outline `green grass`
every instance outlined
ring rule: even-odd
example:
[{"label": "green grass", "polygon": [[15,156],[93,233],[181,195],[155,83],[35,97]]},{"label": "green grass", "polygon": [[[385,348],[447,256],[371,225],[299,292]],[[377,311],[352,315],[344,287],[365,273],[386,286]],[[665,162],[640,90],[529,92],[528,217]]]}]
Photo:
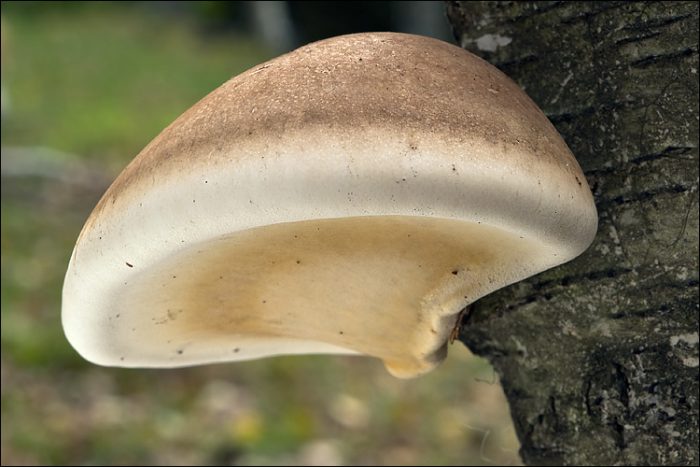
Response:
[{"label": "green grass", "polygon": [[3,127],[4,144],[41,144],[94,158],[114,158],[121,161],[129,160],[149,141],[177,116],[228,78],[268,57],[264,49],[245,37],[229,36],[223,37],[196,35],[186,18],[174,16],[162,18],[143,8],[124,9],[113,5],[83,9],[67,9],[59,5],[45,5],[41,13],[12,4],[5,16],[8,41],[3,77],[13,102],[13,116]]},{"label": "green grass", "polygon": [[[74,242],[83,223],[106,185],[96,180],[94,186],[75,185],[39,176],[2,179],[2,274],[1,295],[2,380],[2,464],[106,464],[276,464],[340,461],[346,464],[433,464],[474,465],[517,462],[517,445],[500,386],[479,381],[492,379],[492,369],[483,361],[473,357],[459,344],[453,345],[447,361],[435,371],[417,380],[404,381],[389,377],[380,362],[368,359],[320,356],[294,357],[176,370],[130,370],[95,367],[81,359],[66,342],[60,324],[61,285]],[[112,179],[137,152],[183,111],[228,78],[270,57],[264,48],[244,36],[204,33],[189,16],[162,14],[138,4],[105,4],[57,5],[3,2],[3,84],[12,104],[2,123],[2,147],[49,147],[72,153],[79,161]],[[483,428],[491,431],[482,453]]]}]

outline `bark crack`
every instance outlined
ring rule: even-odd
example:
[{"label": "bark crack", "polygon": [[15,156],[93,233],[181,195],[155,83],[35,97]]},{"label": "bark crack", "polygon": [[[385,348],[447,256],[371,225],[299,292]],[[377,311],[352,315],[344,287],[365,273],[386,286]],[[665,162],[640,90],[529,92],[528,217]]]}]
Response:
[{"label": "bark crack", "polygon": [[637,36],[629,37],[617,40],[614,44],[615,46],[620,47],[624,45],[632,43],[639,42],[659,36],[662,33],[658,32],[654,32],[649,34]]},{"label": "bark crack", "polygon": [[585,175],[592,177],[597,177],[621,171],[629,165],[640,165],[647,162],[653,162],[659,160],[668,159],[684,161],[692,161],[698,158],[692,151],[697,148],[691,146],[669,146],[660,151],[635,157],[628,160],[624,163],[614,165],[598,169],[587,170]]},{"label": "bark crack", "polygon": [[[589,10],[567,17],[561,18],[561,23],[565,25],[571,25],[571,24],[581,20],[590,23],[592,19],[604,12],[608,12],[615,9],[621,8],[625,6],[624,2],[609,2],[605,4],[601,1],[596,10]],[[589,4],[589,8],[597,3],[594,2]]]},{"label": "bark crack", "polygon": [[650,55],[630,62],[630,67],[641,68],[645,68],[661,62],[675,61],[680,58],[687,57],[697,54],[698,50],[693,48],[686,48],[678,51],[661,54]]},{"label": "bark crack", "polygon": [[596,203],[601,210],[607,209],[611,206],[628,204],[638,202],[646,202],[658,196],[668,194],[676,195],[690,191],[693,189],[693,185],[673,184],[675,185],[665,186],[652,190],[648,190],[632,195],[620,195],[613,198],[600,200]]},{"label": "bark crack", "polygon": [[665,18],[655,19],[649,19],[641,23],[636,23],[627,25],[623,27],[623,30],[642,30],[646,31],[654,28],[658,28],[670,25],[675,23],[686,19],[691,17],[691,14],[684,14]]},{"label": "bark crack", "polygon": [[534,54],[527,54],[520,57],[514,58],[514,59],[501,62],[496,62],[496,66],[502,69],[507,69],[509,68],[521,66],[535,62],[540,61],[540,57]]}]

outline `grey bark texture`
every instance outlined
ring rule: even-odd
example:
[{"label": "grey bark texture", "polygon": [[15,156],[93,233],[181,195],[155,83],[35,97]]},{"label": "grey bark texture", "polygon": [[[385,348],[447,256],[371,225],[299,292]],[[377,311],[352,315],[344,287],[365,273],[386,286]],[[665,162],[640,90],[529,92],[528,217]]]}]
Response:
[{"label": "grey bark texture", "polygon": [[639,464],[698,465],[698,316],[698,2],[447,2],[447,12],[459,44],[488,60],[518,82],[554,123],[581,164],[596,199],[600,222],[598,234],[591,248],[578,259],[478,301],[464,314],[459,338],[474,352],[489,359],[499,373],[521,444],[521,456],[526,464]]}]

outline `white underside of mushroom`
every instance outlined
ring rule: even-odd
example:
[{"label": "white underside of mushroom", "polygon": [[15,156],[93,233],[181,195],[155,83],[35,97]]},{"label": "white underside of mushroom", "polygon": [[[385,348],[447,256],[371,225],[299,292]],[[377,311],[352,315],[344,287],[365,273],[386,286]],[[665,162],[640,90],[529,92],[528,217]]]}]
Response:
[{"label": "white underside of mushroom", "polygon": [[480,296],[578,256],[595,234],[595,206],[582,213],[579,199],[589,195],[587,186],[572,186],[568,173],[553,173],[546,163],[519,156],[517,149],[468,138],[457,141],[370,128],[351,135],[318,127],[308,129],[301,135],[244,142],[234,153],[192,154],[193,166],[189,174],[163,167],[152,179],[146,176],[111,203],[82,234],[71,261],[64,286],[63,323],[69,341],[85,358],[99,364],[136,367],[193,365],[206,362],[242,360],[280,354],[317,353],[361,353],[381,358],[395,376],[414,376],[432,368],[445,356],[447,339],[461,310]]}]

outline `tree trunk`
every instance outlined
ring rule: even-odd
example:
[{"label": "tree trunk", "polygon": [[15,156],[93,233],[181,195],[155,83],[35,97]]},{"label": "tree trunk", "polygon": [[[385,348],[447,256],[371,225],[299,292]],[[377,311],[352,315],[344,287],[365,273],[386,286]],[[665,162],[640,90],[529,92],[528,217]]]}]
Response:
[{"label": "tree trunk", "polygon": [[698,464],[698,309],[698,3],[546,2],[449,2],[448,15],[460,45],[484,57],[518,82],[554,123],[581,164],[596,199],[600,223],[597,238],[589,250],[576,260],[500,291],[474,304],[463,319],[460,338],[472,351],[489,359],[500,375],[520,441],[522,459],[529,464]]}]

